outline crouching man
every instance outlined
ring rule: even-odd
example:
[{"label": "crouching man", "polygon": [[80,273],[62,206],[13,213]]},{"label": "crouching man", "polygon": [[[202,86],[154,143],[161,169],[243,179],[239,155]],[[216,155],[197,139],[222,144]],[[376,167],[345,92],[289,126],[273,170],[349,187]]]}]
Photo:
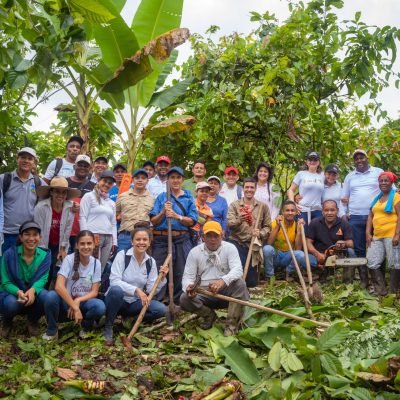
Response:
[{"label": "crouching man", "polygon": [[228,308],[228,316],[224,332],[225,337],[236,334],[242,319],[244,310],[243,306],[234,303],[230,303],[196,293],[195,288],[197,284],[201,287],[212,292],[248,301],[249,297],[246,285],[242,277],[243,271],[238,251],[234,245],[222,240],[223,231],[221,225],[214,221],[207,221],[203,227],[203,243],[192,249],[188,255],[182,280],[183,292],[180,298],[180,305],[183,310],[195,313],[204,318],[200,325],[201,329],[210,329],[217,317],[214,309]]}]

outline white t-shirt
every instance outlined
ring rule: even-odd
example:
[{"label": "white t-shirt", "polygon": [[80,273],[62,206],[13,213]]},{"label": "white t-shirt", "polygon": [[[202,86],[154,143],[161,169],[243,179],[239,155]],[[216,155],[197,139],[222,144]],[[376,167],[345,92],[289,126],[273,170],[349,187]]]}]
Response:
[{"label": "white t-shirt", "polygon": [[72,277],[74,273],[73,267],[75,254],[71,254],[66,256],[58,273],[66,278],[66,288],[70,295],[74,298],[83,296],[90,292],[93,284],[101,282],[101,266],[100,261],[91,256],[89,260],[89,264],[86,266],[84,266],[80,263],[78,270],[79,272],[79,279],[73,282]]},{"label": "white t-shirt", "polygon": [[[72,163],[63,158],[63,162],[61,168],[58,173],[57,176],[61,176],[67,178],[72,176],[75,174],[74,167],[74,163]],[[44,178],[51,180],[55,175],[55,171],[56,167],[57,159],[54,159],[48,166],[46,172],[44,176]]]},{"label": "white t-shirt", "polygon": [[299,187],[299,194],[303,197],[299,204],[302,206],[303,211],[314,210],[322,210],[321,202],[322,196],[324,189],[324,173],[311,173],[307,171],[299,171],[294,178],[293,182]]},{"label": "white t-shirt", "polygon": [[228,206],[233,202],[239,199],[238,196],[238,188],[236,184],[234,187],[235,188],[229,188],[226,183],[224,183],[219,193],[218,193],[221,197],[225,198],[228,204]]}]

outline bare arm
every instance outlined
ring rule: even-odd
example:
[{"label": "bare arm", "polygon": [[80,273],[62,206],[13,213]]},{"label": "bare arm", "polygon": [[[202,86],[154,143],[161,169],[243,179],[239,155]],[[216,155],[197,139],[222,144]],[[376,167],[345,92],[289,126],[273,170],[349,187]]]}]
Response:
[{"label": "bare arm", "polygon": [[294,195],[296,194],[294,194],[298,187],[298,185],[294,183],[293,182],[287,192],[288,199],[292,201],[294,201]]},{"label": "bare arm", "polygon": [[399,244],[400,238],[400,202],[398,202],[394,207],[397,216],[397,220],[395,234],[393,238],[392,243],[393,246],[397,246]]}]

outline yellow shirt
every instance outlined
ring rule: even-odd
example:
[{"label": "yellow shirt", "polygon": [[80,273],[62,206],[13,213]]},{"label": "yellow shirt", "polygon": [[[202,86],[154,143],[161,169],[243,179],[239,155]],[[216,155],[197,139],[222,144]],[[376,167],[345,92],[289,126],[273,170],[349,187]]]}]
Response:
[{"label": "yellow shirt", "polygon": [[373,217],[374,238],[380,239],[381,238],[391,238],[395,235],[395,231],[397,222],[397,215],[394,207],[400,200],[400,194],[395,193],[393,201],[393,209],[391,213],[383,212],[387,202],[382,203],[378,200],[372,209]]},{"label": "yellow shirt", "polygon": [[[285,239],[282,229],[279,229],[277,235],[273,244],[273,246],[275,250],[284,251],[289,251],[289,248]],[[297,222],[295,222],[290,226],[288,226],[284,225],[290,242],[293,249],[295,248],[295,241],[297,229],[296,230]],[[271,230],[274,230],[277,225],[277,224],[276,220],[273,220]]]}]

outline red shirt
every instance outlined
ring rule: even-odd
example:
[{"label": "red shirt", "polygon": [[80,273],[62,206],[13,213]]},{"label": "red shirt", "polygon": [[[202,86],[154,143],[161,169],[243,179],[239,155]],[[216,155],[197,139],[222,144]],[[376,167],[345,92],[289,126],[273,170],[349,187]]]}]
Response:
[{"label": "red shirt", "polygon": [[60,227],[62,212],[58,213],[53,209],[52,210],[52,217],[50,230],[49,237],[49,244],[52,245],[58,245],[60,241]]}]

